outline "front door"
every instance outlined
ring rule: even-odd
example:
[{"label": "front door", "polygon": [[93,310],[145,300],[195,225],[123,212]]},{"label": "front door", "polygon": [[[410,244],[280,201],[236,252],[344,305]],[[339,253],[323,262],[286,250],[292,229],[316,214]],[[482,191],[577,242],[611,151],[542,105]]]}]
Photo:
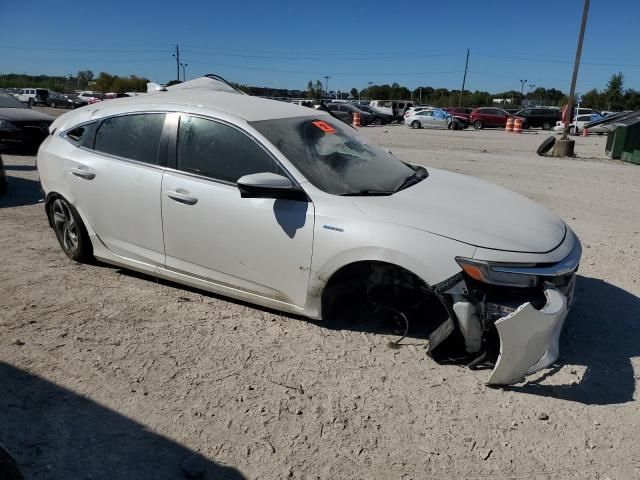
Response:
[{"label": "front door", "polygon": [[300,307],[305,305],[313,241],[314,207],[311,202],[285,200],[241,198],[236,182],[243,175],[266,172],[288,175],[283,169],[261,145],[236,127],[220,121],[189,115],[181,115],[175,149],[175,170],[166,170],[162,184],[162,202],[166,268],[228,287]]}]

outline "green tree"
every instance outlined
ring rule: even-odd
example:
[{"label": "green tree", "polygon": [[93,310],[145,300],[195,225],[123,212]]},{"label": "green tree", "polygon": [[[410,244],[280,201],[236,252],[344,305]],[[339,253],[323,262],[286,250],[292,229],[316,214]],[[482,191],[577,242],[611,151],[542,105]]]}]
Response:
[{"label": "green tree", "polygon": [[78,80],[77,84],[78,88],[86,88],[91,81],[93,80],[94,76],[93,72],[90,70],[82,70],[77,72],[77,80]]},{"label": "green tree", "polygon": [[620,72],[611,76],[604,93],[607,102],[607,106],[608,110],[617,109],[624,109],[623,100],[623,92],[624,76],[622,72]]},{"label": "green tree", "polygon": [[359,97],[359,91],[355,87],[350,90],[350,96],[354,99]]}]

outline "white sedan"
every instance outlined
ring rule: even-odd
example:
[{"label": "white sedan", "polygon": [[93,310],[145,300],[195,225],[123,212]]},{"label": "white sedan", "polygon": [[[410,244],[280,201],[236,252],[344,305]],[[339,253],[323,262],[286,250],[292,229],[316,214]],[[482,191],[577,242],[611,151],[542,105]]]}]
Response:
[{"label": "white sedan", "polygon": [[[574,121],[570,126],[570,133],[573,135],[579,135],[583,133],[584,127],[588,123],[605,118],[603,116],[596,114],[583,114],[577,116]],[[598,125],[587,129],[587,134],[594,134],[596,133],[601,135],[610,132],[605,127]],[[564,131],[565,125],[563,121],[557,121],[553,131]]]},{"label": "white sedan", "polygon": [[507,385],[551,364],[558,356],[558,340],[572,297],[582,246],[574,233],[560,218],[520,195],[487,182],[441,170],[408,164],[369,142],[356,131],[325,112],[242,94],[214,75],[141,96],[115,100],[72,111],[56,119],[38,154],[37,164],[46,200],[46,214],[64,252],[75,261],[99,260],[249,302],[317,319],[363,321],[386,317],[399,321],[410,334],[417,326],[429,332],[428,352],[435,360],[462,359],[467,363],[496,365],[487,382]]},{"label": "white sedan", "polygon": [[422,109],[407,112],[404,118],[404,124],[414,129],[429,128],[459,129],[463,128],[462,122],[445,111],[438,108],[431,107],[427,107]]}]

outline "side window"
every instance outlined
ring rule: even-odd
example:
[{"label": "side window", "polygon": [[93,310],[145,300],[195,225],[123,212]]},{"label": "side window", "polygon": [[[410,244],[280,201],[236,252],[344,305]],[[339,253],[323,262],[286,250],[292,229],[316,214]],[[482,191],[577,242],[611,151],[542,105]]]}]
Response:
[{"label": "side window", "polygon": [[183,115],[180,120],[177,149],[177,169],[235,184],[240,177],[250,174],[267,172],[285,175],[283,171],[263,149],[252,139],[235,128],[216,121]]},{"label": "side window", "polygon": [[165,113],[150,113],[148,114],[136,114],[107,118],[99,126],[96,134],[94,150],[101,152],[150,164],[158,164],[158,150],[165,117]]},{"label": "side window", "polygon": [[97,125],[97,121],[74,128],[66,133],[66,138],[76,145],[85,147],[93,149],[94,145],[93,146],[94,141],[95,131]]}]

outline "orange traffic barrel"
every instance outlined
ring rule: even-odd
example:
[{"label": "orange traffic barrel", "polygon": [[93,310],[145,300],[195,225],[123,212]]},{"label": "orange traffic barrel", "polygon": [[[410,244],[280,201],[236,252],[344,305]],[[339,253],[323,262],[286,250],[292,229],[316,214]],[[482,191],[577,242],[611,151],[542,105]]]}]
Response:
[{"label": "orange traffic barrel", "polygon": [[513,133],[522,133],[522,119],[520,118],[515,118],[514,123]]},{"label": "orange traffic barrel", "polygon": [[357,113],[353,113],[353,126],[356,127],[360,127],[361,125],[361,118],[360,113],[356,112]]},{"label": "orange traffic barrel", "polygon": [[582,132],[582,136],[587,137],[588,135],[588,129],[586,128],[584,128]]},{"label": "orange traffic barrel", "polygon": [[514,121],[513,117],[508,117],[510,118],[507,118],[505,129],[506,132],[513,132],[514,126]]}]

